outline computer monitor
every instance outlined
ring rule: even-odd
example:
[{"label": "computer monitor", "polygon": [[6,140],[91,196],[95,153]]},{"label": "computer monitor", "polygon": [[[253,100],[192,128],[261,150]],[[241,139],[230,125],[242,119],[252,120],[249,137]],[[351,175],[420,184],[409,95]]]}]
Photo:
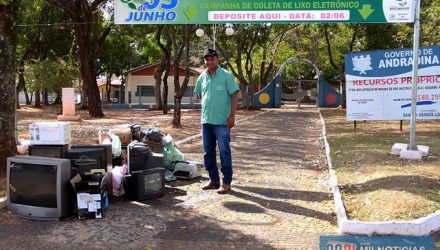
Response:
[{"label": "computer monitor", "polygon": [[67,158],[71,160],[72,172],[72,177],[79,173],[79,174],[83,175],[86,173],[91,171],[91,169],[102,169],[106,171],[107,169],[106,153],[104,148],[100,147],[80,147],[78,148],[71,148],[67,154]]},{"label": "computer monitor", "polygon": [[112,145],[110,144],[98,144],[96,145],[73,145],[72,144],[71,149],[86,148],[91,148],[89,149],[96,148],[102,148],[104,151],[105,155],[104,160],[105,158],[105,163],[103,163],[103,166],[106,166],[108,171],[109,167],[110,169],[113,167],[112,162]]},{"label": "computer monitor", "polygon": [[[103,160],[101,160],[101,166],[100,168],[104,169],[111,175],[113,164],[112,145],[110,144],[99,144],[95,145],[77,145],[71,146],[71,151],[83,149],[91,149],[89,150],[96,149],[101,149],[103,152],[100,153]],[[112,179],[110,176],[107,181],[108,189],[112,191]],[[111,196],[111,191],[110,194]]]},{"label": "computer monitor", "polygon": [[152,153],[148,145],[145,144],[137,141],[132,141],[127,147],[128,163],[127,161],[128,168],[128,172],[129,174],[135,171],[141,171],[145,169],[147,169],[147,162],[149,157]]},{"label": "computer monitor", "polygon": [[54,158],[66,158],[67,153],[68,149],[68,144],[64,144],[66,145],[30,145],[29,148],[29,156],[36,156]]},{"label": "computer monitor", "polygon": [[73,202],[72,197],[73,193],[73,189],[70,183],[71,172],[70,167],[70,161],[67,159],[62,159],[31,156],[14,156],[7,158],[7,197],[9,210],[15,215],[29,219],[44,220],[49,220],[58,219],[69,216],[73,214]]}]

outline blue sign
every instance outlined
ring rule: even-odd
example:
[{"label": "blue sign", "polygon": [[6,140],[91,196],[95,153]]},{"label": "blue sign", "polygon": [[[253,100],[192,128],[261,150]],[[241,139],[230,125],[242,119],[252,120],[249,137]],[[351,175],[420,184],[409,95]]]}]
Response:
[{"label": "blue sign", "polygon": [[[347,115],[347,120],[409,120],[411,116],[413,78],[413,50],[409,48],[403,49],[358,52],[350,53],[345,56],[346,73]],[[417,119],[440,119],[440,46],[421,47],[418,52],[419,64],[417,83],[418,93],[416,102],[417,106]]]},{"label": "blue sign", "polygon": [[[412,48],[408,48],[404,49],[388,50],[358,52],[350,53],[345,56],[346,70],[346,75],[352,77],[360,76],[365,77],[384,77],[403,74],[412,72],[413,58],[413,52]],[[440,46],[432,46],[430,47],[423,47],[419,49],[419,70],[437,66],[440,67]]]},{"label": "blue sign", "polygon": [[433,238],[429,236],[424,236],[420,237],[416,236],[320,236],[320,250],[433,250]]}]

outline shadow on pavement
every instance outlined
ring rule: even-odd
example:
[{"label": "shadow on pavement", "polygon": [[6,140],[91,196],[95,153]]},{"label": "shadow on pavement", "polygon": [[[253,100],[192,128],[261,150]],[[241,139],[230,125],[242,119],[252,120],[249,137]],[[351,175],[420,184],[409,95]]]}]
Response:
[{"label": "shadow on pavement", "polygon": [[236,190],[240,188],[236,188],[230,192],[231,195],[250,201],[254,202],[267,209],[276,210],[287,213],[295,214],[310,217],[316,218],[322,220],[327,221],[333,224],[336,224],[335,219],[332,215],[306,208],[281,201],[266,199],[246,194]]}]

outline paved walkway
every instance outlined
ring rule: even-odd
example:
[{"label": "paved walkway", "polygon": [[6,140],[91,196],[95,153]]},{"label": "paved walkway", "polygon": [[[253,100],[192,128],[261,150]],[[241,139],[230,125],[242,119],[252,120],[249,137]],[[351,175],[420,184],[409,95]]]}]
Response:
[{"label": "paved walkway", "polygon": [[[333,208],[333,198],[327,183],[328,178],[323,152],[323,145],[320,139],[321,127],[316,109],[284,109],[271,111],[253,120],[248,120],[233,129],[232,140],[234,167],[233,191],[226,195],[219,195],[214,191],[201,191],[201,187],[208,181],[206,172],[201,179],[190,181],[179,181],[168,184],[165,197],[141,203],[118,199],[112,201],[104,219],[81,221],[72,218],[61,221],[34,221],[17,218],[5,210],[0,212],[0,249],[144,249],[148,248],[161,249],[319,249],[319,234],[336,234],[337,230]],[[187,159],[202,160],[203,154],[200,141],[179,148],[186,154]]]}]

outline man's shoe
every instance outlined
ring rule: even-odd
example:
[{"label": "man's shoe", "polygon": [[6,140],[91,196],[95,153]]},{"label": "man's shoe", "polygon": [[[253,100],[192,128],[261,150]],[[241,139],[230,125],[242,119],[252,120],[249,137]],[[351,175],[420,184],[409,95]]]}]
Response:
[{"label": "man's shoe", "polygon": [[217,191],[218,194],[226,194],[231,190],[231,186],[226,184],[223,184]]},{"label": "man's shoe", "polygon": [[209,182],[209,184],[203,187],[202,186],[202,190],[206,190],[217,189],[220,187],[220,183],[213,182]]}]

